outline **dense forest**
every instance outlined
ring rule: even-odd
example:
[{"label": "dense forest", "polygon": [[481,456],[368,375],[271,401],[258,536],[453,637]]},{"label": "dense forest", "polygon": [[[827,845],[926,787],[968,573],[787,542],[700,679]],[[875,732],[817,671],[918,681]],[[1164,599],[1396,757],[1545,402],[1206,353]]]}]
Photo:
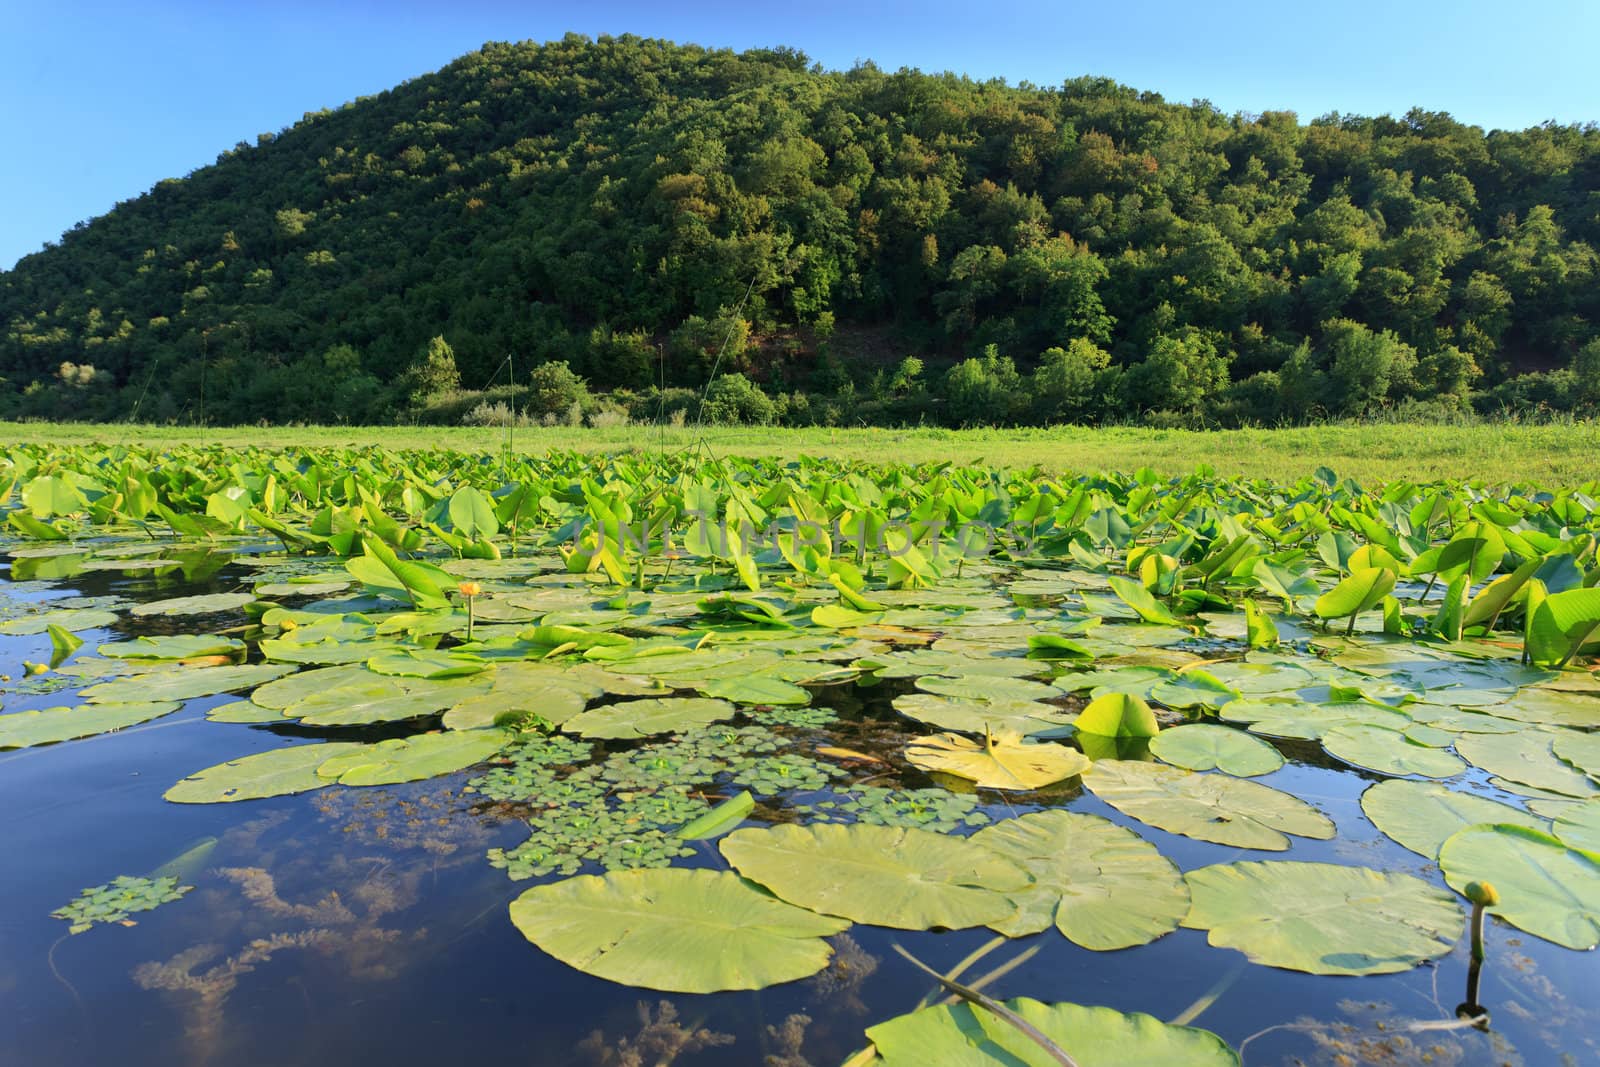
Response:
[{"label": "dense forest", "polygon": [[1125,421],[1219,425],[1411,414],[1594,411],[1600,391],[1600,127],[1552,125],[1491,133],[1430,111],[1380,118],[1223,113],[1203,100],[1183,105],[1097,77],[1047,87],[861,66],[830,73],[794,50],[717,51],[656,40],[570,37],[553,43],[490,44],[436,72],[240,144],[185,178],[166,180],[0,274],[0,416],[235,422],[656,418],[706,403],[708,421],[989,424]]}]

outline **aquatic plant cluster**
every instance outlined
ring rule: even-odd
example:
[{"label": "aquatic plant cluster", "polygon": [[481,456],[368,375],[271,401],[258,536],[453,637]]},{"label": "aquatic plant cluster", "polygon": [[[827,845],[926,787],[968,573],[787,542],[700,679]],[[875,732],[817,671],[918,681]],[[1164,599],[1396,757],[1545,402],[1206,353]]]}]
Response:
[{"label": "aquatic plant cluster", "polygon": [[[685,994],[760,988],[823,973],[852,925],[908,930],[986,928],[1003,938],[1057,937],[1097,953],[1144,945],[1186,927],[1257,965],[1323,975],[1396,974],[1447,956],[1472,931],[1474,970],[1484,963],[1484,917],[1576,952],[1600,944],[1600,565],[1596,552],[1600,486],[1359,485],[1326,471],[1292,484],[1134,473],[1075,476],[958,466],[854,468],[806,458],[787,463],[695,455],[543,455],[86,449],[14,449],[0,466],[12,583],[0,606],[0,635],[49,637],[49,658],[3,684],[7,700],[61,703],[0,713],[0,748],[27,748],[140,727],[205,696],[241,694],[207,712],[214,722],[293,727],[299,741],[196,770],[165,792],[173,804],[226,803],[453,777],[477,814],[526,826],[526,836],[487,855],[514,880],[538,880],[509,902],[509,920],[534,946],[584,972],[628,986]],[[1100,1049],[1134,1049],[1142,1062],[1238,1063],[1238,1053],[1213,1032],[1093,1005],[996,1000],[941,975],[958,999],[873,1025],[852,1064],[929,1062],[951,1047],[978,1049],[972,1062],[1095,1062]],[[1271,856],[1340,836],[1340,825],[1294,785],[1293,767],[1308,760],[1357,769],[1369,779],[1359,809],[1377,830],[1422,860],[1415,872]],[[237,587],[144,602],[50,598],[54,583],[97,570],[204,579],[231,566]],[[58,913],[77,929],[176,899],[186,888],[163,878],[112,882]],[[683,515],[718,515],[718,525],[778,530],[770,542],[710,537]],[[1178,865],[1164,835],[1217,846],[1218,862]],[[95,637],[129,618],[170,620],[162,630],[120,641]],[[784,537],[806,522],[864,532],[841,543]],[[999,534],[982,544],[944,535],[980,522]],[[848,709],[873,693],[889,718]]]}]

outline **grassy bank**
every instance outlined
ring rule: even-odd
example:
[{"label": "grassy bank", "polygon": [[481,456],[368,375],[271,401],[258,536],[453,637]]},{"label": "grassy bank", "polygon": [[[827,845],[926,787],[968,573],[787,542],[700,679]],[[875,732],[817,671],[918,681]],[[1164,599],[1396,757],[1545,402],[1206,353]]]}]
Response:
[{"label": "grassy bank", "polygon": [[[562,427],[515,430],[514,442],[519,453],[553,448],[591,450],[708,448],[713,454],[834,456],[870,462],[954,461],[1014,466],[1040,465],[1054,471],[1133,470],[1146,465],[1163,474],[1188,473],[1203,463],[1222,475],[1293,480],[1322,466],[1363,481],[1462,478],[1498,483],[1527,481],[1566,486],[1600,478],[1600,422],[1547,425],[1493,424],[1470,426],[1343,424],[1287,429],[1192,431],[1124,427],[997,430],[708,428],[703,431],[642,426],[601,429]],[[330,427],[210,428],[90,424],[0,423],[0,442],[167,444],[200,442],[271,447],[375,445],[396,448],[447,448],[499,452],[508,439],[504,429],[457,427]]]}]

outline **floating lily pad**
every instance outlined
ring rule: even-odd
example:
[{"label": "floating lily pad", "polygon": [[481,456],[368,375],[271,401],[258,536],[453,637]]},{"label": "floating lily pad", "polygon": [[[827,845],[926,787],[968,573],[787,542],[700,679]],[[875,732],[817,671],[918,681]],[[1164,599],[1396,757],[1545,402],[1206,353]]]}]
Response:
[{"label": "floating lily pad", "polygon": [[207,721],[238,724],[284,723],[288,721],[281,710],[262,707],[248,700],[241,700],[219,705],[209,710],[206,715]]},{"label": "floating lily pad", "polygon": [[805,705],[810,703],[811,695],[806,689],[782,679],[762,674],[753,674],[745,677],[731,677],[714,679],[696,688],[705,696],[745,704],[784,705]]},{"label": "floating lily pad", "polygon": [[255,594],[239,593],[216,593],[159,600],[136,605],[131,610],[131,614],[137,616],[165,615],[169,616],[207,614],[235,610],[256,600]]},{"label": "floating lily pad", "polygon": [[244,641],[213,635],[173,635],[140,637],[130,641],[102,643],[96,650],[98,654],[111,658],[128,659],[181,660],[215,656],[231,656],[243,653],[246,648]]},{"label": "floating lily pad", "polygon": [[[1209,1031],[1166,1023],[1146,1014],[1125,1014],[1106,1007],[1093,1007],[1067,1003],[1049,1004],[1018,997],[1003,1004],[1071,1056],[1078,1067],[1121,1067],[1128,1064],[1181,1065],[1188,1067],[1237,1067],[1241,1060],[1221,1038]],[[870,1062],[894,1067],[1047,1067],[1061,1063],[1010,1022],[981,1007],[960,1003],[925,1008],[870,1027],[866,1032],[879,1056]]]},{"label": "floating lily pad", "polygon": [[1014,732],[1024,736],[1047,735],[1069,732],[1073,715],[1056,706],[1032,701],[997,700],[979,701],[927,693],[908,693],[896,697],[893,702],[895,709],[910,718],[945,730],[982,735],[986,731]]},{"label": "floating lily pad", "polygon": [[766,829],[740,829],[720,841],[720,852],[741,875],[765,886],[780,898],[811,910],[860,922],[905,929],[961,928],[1007,921],[1019,909],[1006,894],[1027,888],[1030,877],[1020,865],[969,840],[926,831],[889,826],[821,824],[803,826],[785,824]]},{"label": "floating lily pad", "polygon": [[1218,770],[1237,777],[1250,777],[1270,773],[1280,768],[1284,762],[1282,755],[1266,741],[1236,729],[1208,724],[1187,724],[1160,731],[1150,742],[1150,752],[1164,761],[1193,771]]},{"label": "floating lily pad", "polygon": [[823,938],[843,931],[850,923],[784,903],[731,873],[700,870],[648,869],[572,878],[527,890],[510,905],[511,922],[535,945],[578,970],[622,984],[672,992],[698,993],[760,988],[809,976],[826,966],[832,951]]},{"label": "floating lily pad", "polygon": [[0,634],[13,635],[31,635],[44,633],[52,624],[70,632],[76,632],[113,626],[120,617],[114,612],[95,609],[60,609],[21,617],[0,622]]},{"label": "floating lily pad", "polygon": [[345,786],[371,786],[421,780],[459,771],[488,759],[505,747],[509,739],[504,731],[490,729],[426,734],[408,738],[388,739],[324,761],[315,769],[319,777],[334,780]]},{"label": "floating lily pad", "polygon": [[1585,950],[1600,944],[1600,857],[1580,853],[1550,834],[1511,824],[1483,824],[1458,831],[1442,845],[1439,862],[1447,882],[1460,893],[1473,881],[1492,882],[1501,901],[1489,910],[1519,929],[1572,949]]},{"label": "floating lily pad", "polygon": [[1032,791],[1083,773],[1090,767],[1090,760],[1079,751],[1059,744],[1026,742],[1017,733],[990,731],[981,742],[950,733],[919,739],[907,746],[907,761],[924,770],[947,773],[969,780],[983,788]]},{"label": "floating lily pad", "polygon": [[1581,804],[1571,805],[1554,819],[1552,831],[1568,847],[1600,855],[1600,801],[1592,800]]},{"label": "floating lily pad", "polygon": [[1242,951],[1255,963],[1316,974],[1357,975],[1401,972],[1447,953],[1463,932],[1461,909],[1451,894],[1411,875],[1331,864],[1283,861],[1256,861],[1208,866],[1186,873],[1193,904],[1183,926],[1207,930],[1210,945]]},{"label": "floating lily pad", "polygon": [[1361,808],[1379,830],[1404,847],[1430,860],[1436,860],[1445,840],[1463,828],[1480,823],[1513,823],[1537,829],[1545,828],[1544,821],[1509,805],[1452,789],[1439,783],[1395,779],[1377,783],[1366,790],[1361,797]]},{"label": "floating lily pad", "polygon": [[91,736],[126,728],[159,718],[178,709],[181,704],[174,702],[143,702],[139,703],[105,703],[18,712],[0,715],[0,749],[24,748]]},{"label": "floating lily pad", "polygon": [[1000,676],[967,675],[960,677],[948,677],[931,675],[916,679],[916,687],[924,692],[943,696],[983,702],[1006,701],[1043,701],[1063,696],[1062,691],[1054,686],[1029,679]]},{"label": "floating lily pad", "polygon": [[85,699],[95,703],[120,703],[181,700],[250,688],[289,673],[295,669],[289,665],[256,664],[197,668],[140,674],[97,684],[83,689],[80,694]]},{"label": "floating lily pad", "polygon": [[674,733],[732,718],[738,709],[726,701],[704,698],[661,698],[638,700],[599,706],[569,719],[563,725],[564,732],[592,738],[619,739],[641,738],[664,733]]},{"label": "floating lily pad", "polygon": [[1457,741],[1456,750],[1471,763],[1499,777],[1534,789],[1580,799],[1600,796],[1600,788],[1583,773],[1561,759],[1554,753],[1553,746],[1563,735],[1549,731],[1531,728],[1515,734],[1499,735],[1464,735]]},{"label": "floating lily pad", "polygon": [[432,680],[470,676],[484,671],[492,665],[479,657],[431,650],[396,650],[381,653],[366,660],[368,669],[380,675],[427,679]]},{"label": "floating lily pad", "polygon": [[1189,908],[1189,894],[1178,868],[1135,833],[1098,816],[1055,810],[1011,818],[979,831],[970,840],[1020,864],[1034,879],[1025,890],[1009,894],[1019,907],[1017,915],[989,926],[1009,938],[1036,933],[1055,925],[1068,939],[1087,948],[1104,951],[1145,944],[1175,929]]},{"label": "floating lily pad", "polygon": [[1074,726],[1079,733],[1108,737],[1153,738],[1159,730],[1159,725],[1150,706],[1136,694],[1120,692],[1109,692],[1094,698],[1074,719]]},{"label": "floating lily pad", "polygon": [[1238,847],[1282,851],[1290,847],[1286,834],[1327,840],[1335,836],[1334,824],[1304,801],[1264,785],[1217,774],[1197,774],[1174,767],[1121,760],[1098,761],[1084,778],[1085,785],[1098,797],[1125,814],[1158,828],[1198,839]]},{"label": "floating lily pad", "polygon": [[1596,782],[1600,784],[1600,733],[1585,733],[1567,732],[1557,736],[1552,745],[1552,751],[1557,757],[1581,770]]},{"label": "floating lily pad", "polygon": [[178,803],[213,803],[265,798],[304,792],[332,785],[334,780],[318,776],[317,768],[328,760],[367,747],[351,741],[302,745],[276,749],[225,762],[194,773],[167,790],[164,799]]},{"label": "floating lily pad", "polygon": [[487,688],[475,678],[433,680],[417,678],[380,677],[369,673],[365,682],[343,685],[304,697],[283,710],[286,717],[299,719],[304,725],[324,727],[364,725],[405,720],[436,714]]},{"label": "floating lily pad", "polygon": [[1417,741],[1405,733],[1377,726],[1362,724],[1349,724],[1327,731],[1322,738],[1322,744],[1329,753],[1351,764],[1382,773],[1396,775],[1416,775],[1439,779],[1451,777],[1465,770],[1467,764],[1450,753]]}]

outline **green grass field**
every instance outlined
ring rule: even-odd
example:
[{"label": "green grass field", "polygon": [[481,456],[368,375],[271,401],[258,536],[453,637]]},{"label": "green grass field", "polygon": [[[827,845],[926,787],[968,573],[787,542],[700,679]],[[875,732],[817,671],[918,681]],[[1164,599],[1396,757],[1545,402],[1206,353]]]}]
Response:
[{"label": "green grass field", "polygon": [[[773,428],[765,427],[682,429],[641,426],[606,429],[559,427],[515,430],[514,443],[519,453],[553,448],[603,451],[706,448],[713,454],[833,456],[870,462],[952,461],[1012,466],[1039,465],[1058,472],[1133,470],[1147,465],[1163,475],[1188,473],[1205,464],[1221,475],[1293,480],[1322,466],[1362,481],[1465,479],[1497,483],[1528,481],[1554,485],[1578,484],[1600,477],[1600,422],[1541,425],[1495,424],[1468,426],[1341,424],[1302,428],[1196,431],[1120,427],[998,430]],[[272,447],[369,445],[499,451],[508,438],[504,429],[453,427],[325,427],[213,428],[0,422],[0,441],[7,443],[136,443],[144,445],[210,443]]]}]

